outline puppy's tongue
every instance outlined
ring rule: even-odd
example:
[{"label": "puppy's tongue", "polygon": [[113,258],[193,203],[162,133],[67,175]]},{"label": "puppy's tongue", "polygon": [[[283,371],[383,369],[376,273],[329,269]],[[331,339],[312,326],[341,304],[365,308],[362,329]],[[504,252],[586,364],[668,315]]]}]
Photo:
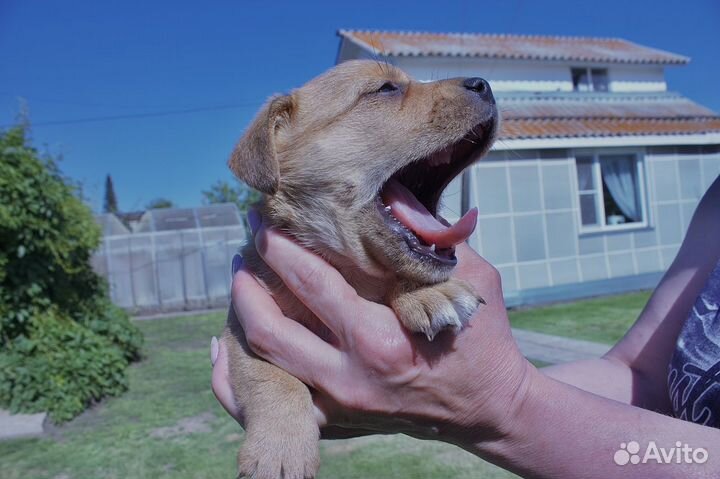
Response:
[{"label": "puppy's tongue", "polygon": [[406,227],[410,229],[428,245],[435,244],[437,249],[449,248],[461,243],[469,238],[476,226],[477,218],[477,209],[473,208],[468,212],[453,225],[447,226],[438,221],[417,199],[413,193],[395,179],[389,179],[382,191],[383,204],[391,207],[391,214],[396,218]]}]

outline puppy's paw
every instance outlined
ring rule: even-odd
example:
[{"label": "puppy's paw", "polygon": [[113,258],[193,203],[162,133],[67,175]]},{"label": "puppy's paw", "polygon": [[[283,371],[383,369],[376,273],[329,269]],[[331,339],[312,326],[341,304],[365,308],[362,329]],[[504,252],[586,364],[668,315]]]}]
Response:
[{"label": "puppy's paw", "polygon": [[485,304],[484,300],[477,294],[469,283],[454,278],[445,282],[413,289],[411,285],[401,285],[397,287],[389,301],[390,305],[406,328],[414,332],[423,332],[431,341],[441,330],[448,329],[458,331],[468,323],[480,304]]},{"label": "puppy's paw", "polygon": [[282,427],[261,427],[260,424],[247,432],[246,438],[238,454],[238,478],[257,479],[315,479],[320,463],[319,452],[319,431],[316,424],[299,425],[297,420],[290,420]]}]

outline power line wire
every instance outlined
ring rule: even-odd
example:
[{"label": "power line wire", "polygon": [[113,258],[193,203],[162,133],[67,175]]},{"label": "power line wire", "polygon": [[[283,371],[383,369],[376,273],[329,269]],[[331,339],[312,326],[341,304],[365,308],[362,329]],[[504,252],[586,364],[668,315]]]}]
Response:
[{"label": "power line wire", "polygon": [[[224,105],[183,109],[152,112],[111,115],[62,120],[56,120],[35,122],[31,120],[30,124],[34,127],[39,126],[49,126],[75,124],[110,121],[132,119],[137,119],[159,117],[197,113],[202,112],[257,107],[261,105],[260,103],[243,103],[245,104]],[[14,125],[7,124],[0,126],[0,128],[9,128]]]}]

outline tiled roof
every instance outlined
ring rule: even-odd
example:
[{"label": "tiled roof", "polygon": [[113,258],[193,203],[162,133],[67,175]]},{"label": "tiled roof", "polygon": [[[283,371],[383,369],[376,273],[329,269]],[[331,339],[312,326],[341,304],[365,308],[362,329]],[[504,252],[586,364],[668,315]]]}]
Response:
[{"label": "tiled roof", "polygon": [[500,135],[501,139],[571,138],[580,137],[635,136],[656,135],[680,135],[691,134],[720,133],[720,118],[710,119],[684,120],[666,119],[662,120],[654,119],[620,119],[555,119],[533,120],[516,120],[503,123]]},{"label": "tiled roof", "polygon": [[687,64],[690,58],[684,56],[636,44],[623,39],[613,38],[572,37],[525,35],[402,32],[339,30],[338,35],[373,53],[388,56],[430,56],[475,57],[493,59],[573,61],[578,62],[643,64]]},{"label": "tiled roof", "polygon": [[519,118],[558,117],[567,118],[613,118],[617,117],[632,118],[662,118],[717,117],[713,111],[686,98],[675,94],[650,94],[642,95],[636,94],[626,95],[613,93],[599,94],[574,93],[566,94],[538,94],[520,95],[509,93],[496,95],[501,106],[504,119]]},{"label": "tiled roof", "polygon": [[524,139],[648,135],[662,135],[720,133],[720,117],[710,110],[681,96],[665,94],[644,97],[609,94],[601,95],[589,95],[579,94],[559,95],[547,94],[543,95],[507,96],[498,95],[498,103],[503,119],[500,134],[500,139]]}]

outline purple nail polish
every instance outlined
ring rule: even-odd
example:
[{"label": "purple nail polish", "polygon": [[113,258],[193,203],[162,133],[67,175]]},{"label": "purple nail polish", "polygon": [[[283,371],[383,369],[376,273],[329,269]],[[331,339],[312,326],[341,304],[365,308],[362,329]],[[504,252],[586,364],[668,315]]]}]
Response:
[{"label": "purple nail polish", "polygon": [[239,254],[235,254],[232,260],[232,269],[231,267],[232,276],[234,276],[238,270],[242,267],[243,261],[243,257]]}]

